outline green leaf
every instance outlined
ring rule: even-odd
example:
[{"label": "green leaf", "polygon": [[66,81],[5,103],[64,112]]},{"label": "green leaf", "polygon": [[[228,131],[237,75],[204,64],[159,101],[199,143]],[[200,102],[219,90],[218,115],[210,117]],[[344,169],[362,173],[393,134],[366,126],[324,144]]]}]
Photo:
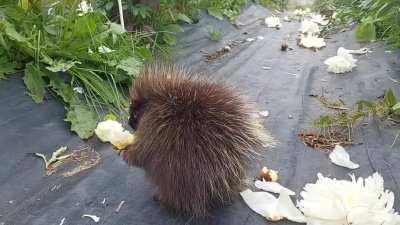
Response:
[{"label": "green leaf", "polygon": [[14,40],[18,42],[27,42],[27,39],[22,35],[16,31],[14,25],[4,20],[2,21],[0,21],[0,26],[1,24],[5,27],[4,31],[7,36],[12,40]]},{"label": "green leaf", "polygon": [[112,9],[114,5],[114,2],[111,1],[109,2],[105,5],[105,9],[108,11]]},{"label": "green leaf", "polygon": [[73,88],[62,80],[57,73],[50,73],[50,71],[47,75],[49,78],[49,85],[54,92],[59,96],[62,98],[65,103],[73,104],[77,102],[78,100],[78,98],[73,90]]},{"label": "green leaf", "polygon": [[120,61],[116,67],[117,68],[125,71],[129,75],[131,75],[136,76],[140,71],[141,66],[141,62],[139,61],[134,57],[130,57],[126,59]]},{"label": "green leaf", "polygon": [[46,92],[45,87],[45,82],[42,78],[43,74],[41,70],[33,64],[29,63],[28,65],[27,63],[25,70],[25,74],[23,78],[25,84],[29,92],[28,93],[32,98],[34,102],[39,103],[43,101],[44,96]]},{"label": "green leaf", "polygon": [[177,19],[184,22],[191,24],[193,23],[192,19],[191,19],[186,15],[182,13],[178,13],[176,16]]},{"label": "green leaf", "polygon": [[172,46],[176,45],[177,40],[175,36],[175,35],[167,33],[164,33],[162,37],[163,39],[168,45]]},{"label": "green leaf", "polygon": [[15,69],[17,65],[17,64],[7,61],[9,60],[5,57],[1,57],[0,60],[0,80],[5,79],[6,77],[6,75],[11,74],[17,71]]},{"label": "green leaf", "polygon": [[361,23],[357,28],[356,33],[357,40],[361,42],[368,42],[375,41],[376,39],[376,29],[374,23],[370,21],[366,21],[368,22]]},{"label": "green leaf", "polygon": [[208,8],[207,10],[209,15],[210,15],[220,20],[223,20],[224,18],[223,14],[221,10],[217,8]]},{"label": "green leaf", "polygon": [[393,112],[394,110],[395,112],[400,111],[400,102],[399,102],[395,104],[392,108]]},{"label": "green leaf", "polygon": [[150,49],[145,47],[140,47],[135,49],[138,56],[142,58],[144,60],[150,60],[152,57],[152,53]]},{"label": "green leaf", "polygon": [[163,27],[163,30],[172,32],[177,33],[179,33],[184,32],[183,28],[177,24],[170,24],[168,25]]},{"label": "green leaf", "polygon": [[388,89],[385,94],[384,98],[386,105],[390,108],[391,108],[395,105],[397,104],[397,99],[392,89]]},{"label": "green leaf", "polygon": [[81,64],[81,62],[77,61],[67,61],[60,59],[62,60],[54,61],[53,60],[53,64],[51,66],[47,66],[46,69],[53,72],[64,72],[68,70],[74,66],[76,64]]},{"label": "green leaf", "polygon": [[125,31],[121,25],[116,23],[111,22],[110,24],[109,22],[109,28],[111,32],[111,33],[119,35],[125,33]]},{"label": "green leaf", "polygon": [[88,107],[84,105],[74,105],[69,108],[65,119],[64,120],[71,123],[71,130],[76,132],[82,139],[86,139],[92,136],[96,127],[98,120],[96,115],[94,112],[90,111]]},{"label": "green leaf", "polygon": [[104,118],[104,120],[111,120],[116,121],[117,119],[117,118],[114,114],[111,113],[107,114]]}]

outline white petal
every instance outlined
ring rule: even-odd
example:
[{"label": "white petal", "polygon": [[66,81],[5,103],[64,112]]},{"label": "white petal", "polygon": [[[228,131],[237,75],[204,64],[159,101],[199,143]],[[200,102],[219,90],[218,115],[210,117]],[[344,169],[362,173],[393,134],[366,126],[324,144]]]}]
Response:
[{"label": "white petal", "polygon": [[265,25],[266,23],[267,27],[274,28],[280,28],[282,25],[279,18],[275,16],[270,16],[265,19]]},{"label": "white petal", "polygon": [[95,215],[84,214],[84,215],[81,216],[83,217],[87,217],[91,219],[96,223],[98,223],[100,221],[100,217],[99,217]]},{"label": "white petal", "polygon": [[272,216],[274,214],[277,204],[277,200],[272,194],[265,192],[253,192],[249,189],[246,190],[241,192],[240,194],[245,202],[249,207],[251,209],[257,213],[263,216],[268,218]]},{"label": "white petal", "polygon": [[264,117],[268,117],[269,115],[269,111],[265,110],[266,111],[260,111],[259,114]]},{"label": "white petal", "polygon": [[114,50],[113,50],[105,46],[102,46],[98,47],[98,52],[101,53],[105,54],[110,53],[116,51]]},{"label": "white petal", "polygon": [[260,40],[264,40],[264,37],[262,36],[257,36],[257,39]]},{"label": "white petal", "polygon": [[256,40],[253,38],[247,38],[246,41],[248,42],[252,42]]},{"label": "white petal", "polygon": [[300,223],[305,223],[306,219],[299,209],[296,208],[289,196],[289,193],[285,190],[281,190],[278,200],[276,212],[277,210],[277,214],[278,214],[291,221],[297,222]]},{"label": "white petal", "polygon": [[272,182],[264,181],[257,180],[256,182],[255,180],[255,187],[256,187],[262,190],[275,193],[279,193],[284,190],[285,191],[286,191],[288,195],[295,195],[295,193],[289,189],[283,186],[276,182]]},{"label": "white petal", "polygon": [[350,156],[342,146],[338,145],[336,145],[334,149],[329,155],[331,162],[337,165],[351,169],[355,169],[359,168],[359,164],[357,164],[353,162],[350,160]]}]

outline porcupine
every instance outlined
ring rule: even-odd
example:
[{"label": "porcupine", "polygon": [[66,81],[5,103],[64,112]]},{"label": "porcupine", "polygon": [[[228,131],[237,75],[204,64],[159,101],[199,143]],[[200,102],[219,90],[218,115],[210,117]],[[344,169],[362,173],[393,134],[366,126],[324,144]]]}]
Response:
[{"label": "porcupine", "polygon": [[158,192],[155,196],[161,205],[179,214],[196,217],[204,217],[209,216],[211,210],[229,203],[240,191],[246,176],[246,171],[250,165],[259,153],[266,139],[252,117],[251,107],[234,88],[221,82],[211,81],[201,74],[189,71],[181,67],[175,66],[152,65],[146,67],[134,82],[131,91],[131,100],[129,124],[135,131],[135,141],[122,156],[131,165],[143,168],[150,179],[158,188]]}]

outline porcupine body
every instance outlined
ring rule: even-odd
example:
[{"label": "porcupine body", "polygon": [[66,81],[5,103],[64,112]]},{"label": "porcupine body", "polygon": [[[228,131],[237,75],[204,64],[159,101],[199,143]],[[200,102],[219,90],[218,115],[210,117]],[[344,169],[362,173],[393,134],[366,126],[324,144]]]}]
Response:
[{"label": "porcupine body", "polygon": [[253,120],[249,106],[235,90],[220,83],[206,80],[200,75],[175,66],[167,66],[153,65],[146,68],[134,82],[131,93],[131,103],[129,124],[135,129],[135,141],[122,156],[131,165],[143,168],[151,180],[159,188],[157,197],[161,204],[177,213],[188,216],[199,217],[209,216],[210,210],[230,202],[239,191],[246,176],[246,170],[259,151],[262,147],[263,141]]}]

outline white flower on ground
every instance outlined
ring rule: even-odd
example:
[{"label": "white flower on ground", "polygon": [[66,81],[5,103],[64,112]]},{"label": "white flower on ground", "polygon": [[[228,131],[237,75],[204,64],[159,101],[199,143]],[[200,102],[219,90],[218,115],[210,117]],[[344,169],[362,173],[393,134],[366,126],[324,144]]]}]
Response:
[{"label": "white flower on ground", "polygon": [[267,219],[271,221],[278,221],[284,218],[295,222],[304,223],[306,220],[304,216],[295,206],[289,196],[284,190],[280,192],[279,199],[275,198],[272,194],[265,192],[253,192],[248,189],[240,193],[243,199],[250,209],[263,216]]},{"label": "white flower on ground", "polygon": [[96,130],[95,128],[95,133],[100,140],[104,142],[109,142],[120,150],[124,149],[129,145],[133,143],[134,139],[134,135],[132,134],[128,131],[123,128],[121,123],[118,122],[113,120],[105,120],[107,121],[103,121],[98,124]]},{"label": "white flower on ground", "polygon": [[308,34],[309,35],[303,36],[305,35],[301,35],[300,41],[299,45],[306,48],[313,48],[318,49],[326,46],[326,44],[323,38],[319,38],[316,36]]},{"label": "white flower on ground", "polygon": [[310,20],[313,22],[323,26],[327,25],[329,22],[330,21],[326,20],[325,16],[320,15],[322,14],[316,14],[314,13],[310,15]]},{"label": "white flower on ground", "polygon": [[105,54],[110,53],[116,51],[114,50],[113,50],[105,46],[102,46],[98,47],[98,52],[101,53]]},{"label": "white flower on ground", "polygon": [[359,168],[359,164],[357,164],[353,162],[350,160],[350,156],[342,146],[338,145],[336,145],[334,149],[329,155],[331,162],[337,165],[351,169],[355,169]]},{"label": "white flower on ground", "polygon": [[315,184],[307,184],[301,193],[302,199],[298,204],[301,210],[307,218],[307,224],[312,225],[341,225],[345,224],[360,225],[400,225],[400,216],[393,210],[394,200],[394,193],[384,189],[384,181],[381,175],[375,173],[366,179],[360,178],[356,179],[354,175],[351,175],[351,181],[345,180],[338,180],[325,177],[321,174],[318,174],[318,179]]},{"label": "white flower on ground", "polygon": [[300,29],[298,30],[302,33],[307,34],[319,34],[320,32],[320,30],[318,24],[310,20],[303,20],[301,23]]},{"label": "white flower on ground", "polygon": [[81,12],[77,14],[80,16],[81,16],[87,13],[92,12],[93,12],[93,8],[92,5],[85,0],[83,0],[83,2],[82,0],[78,6],[78,11]]},{"label": "white flower on ground", "polygon": [[266,27],[275,28],[280,28],[282,25],[279,18],[275,16],[272,16],[265,18],[265,24],[268,26]]},{"label": "white flower on ground", "polygon": [[337,56],[331,57],[325,60],[324,64],[328,65],[328,72],[337,73],[344,73],[352,71],[352,69],[357,66],[356,65],[357,60],[353,58],[353,57],[349,52],[349,51],[342,47],[340,47],[337,52]]}]

